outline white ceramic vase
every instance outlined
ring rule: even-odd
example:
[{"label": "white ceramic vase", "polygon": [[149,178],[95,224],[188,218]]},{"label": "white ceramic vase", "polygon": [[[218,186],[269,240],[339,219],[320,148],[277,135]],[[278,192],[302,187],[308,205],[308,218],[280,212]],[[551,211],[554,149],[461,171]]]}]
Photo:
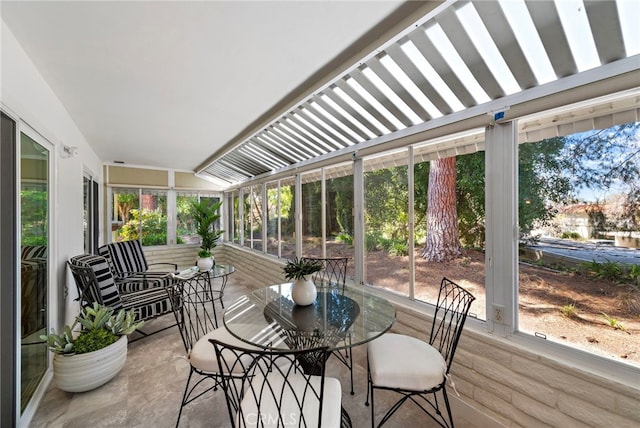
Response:
[{"label": "white ceramic vase", "polygon": [[210,271],[214,264],[214,259],[212,255],[211,257],[203,258],[198,257],[197,261],[197,265],[200,271]]},{"label": "white ceramic vase", "polygon": [[291,293],[293,301],[300,306],[306,306],[312,304],[316,299],[317,295],[317,291],[314,282],[303,277],[303,278],[298,279],[294,282]]},{"label": "white ceramic vase", "polygon": [[127,347],[128,341],[127,336],[123,335],[114,343],[100,350],[82,354],[65,355],[55,354],[53,360],[54,381],[60,389],[70,392],[82,392],[94,389],[104,384],[116,376],[123,367],[127,358]]}]

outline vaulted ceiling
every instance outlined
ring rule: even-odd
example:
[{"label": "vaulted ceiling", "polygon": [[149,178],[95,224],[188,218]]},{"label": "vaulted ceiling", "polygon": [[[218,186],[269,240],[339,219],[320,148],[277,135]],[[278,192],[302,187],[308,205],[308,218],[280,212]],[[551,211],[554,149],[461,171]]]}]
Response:
[{"label": "vaulted ceiling", "polygon": [[254,177],[364,148],[403,140],[417,142],[430,130],[488,115],[517,113],[515,106],[626,74],[640,86],[640,61],[639,2],[622,1],[511,1],[382,2],[378,1],[272,2],[1,2],[1,16],[104,161],[192,170],[227,187]]},{"label": "vaulted ceiling", "polygon": [[70,114],[84,136],[104,162],[122,161],[130,165],[145,165],[191,171],[253,122],[378,25],[403,5],[401,1],[38,1],[11,1],[1,0],[0,16]]}]

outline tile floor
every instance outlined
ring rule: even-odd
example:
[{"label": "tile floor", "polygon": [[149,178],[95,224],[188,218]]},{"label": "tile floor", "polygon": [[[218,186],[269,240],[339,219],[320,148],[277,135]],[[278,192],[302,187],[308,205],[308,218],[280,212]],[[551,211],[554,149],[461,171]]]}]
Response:
[{"label": "tile floor", "polygon": [[[112,380],[98,389],[82,393],[69,393],[59,390],[52,384],[49,388],[29,427],[99,428],[104,427],[150,427],[159,428],[175,426],[182,395],[189,370],[189,366],[178,330],[173,327],[155,335],[130,343],[127,363],[124,369]],[[350,415],[354,428],[370,427],[370,408],[364,405],[366,393],[366,347],[354,347],[354,370],[355,396],[349,394],[349,370],[332,357],[328,364],[328,375],[341,379],[343,390],[343,405]],[[229,427],[229,419],[223,392],[219,390],[207,393],[184,408],[179,427]],[[425,415],[417,410],[413,404],[407,404],[384,426],[389,428],[438,426]],[[229,303],[250,290],[247,286],[251,281],[238,272],[230,277],[224,301]],[[376,392],[376,410],[382,411],[389,405],[391,394],[384,392]],[[173,321],[173,315],[169,314],[147,323],[145,330],[151,331],[159,326]],[[475,426],[463,419],[456,418],[457,428],[470,428]]]}]

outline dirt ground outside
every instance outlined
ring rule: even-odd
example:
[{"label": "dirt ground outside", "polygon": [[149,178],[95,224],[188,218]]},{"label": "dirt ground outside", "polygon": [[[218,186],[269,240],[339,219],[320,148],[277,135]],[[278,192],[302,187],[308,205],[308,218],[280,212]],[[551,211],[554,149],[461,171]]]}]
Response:
[{"label": "dirt ground outside", "polygon": [[[640,293],[631,286],[589,277],[575,272],[563,272],[520,262],[519,273],[519,330],[531,334],[544,335],[547,339],[638,366],[640,364]],[[476,298],[471,307],[471,312],[480,319],[486,319],[485,308],[485,294],[484,253],[466,249],[461,257],[451,262],[439,263],[429,263],[420,256],[420,249],[416,249],[414,255],[416,262],[416,298],[431,303],[436,301],[440,280],[445,276],[470,291]],[[406,295],[408,291],[408,257],[393,256],[383,251],[367,252],[366,265],[367,282]],[[328,243],[328,255],[353,257],[352,249],[342,244]],[[307,249],[307,255],[320,255],[319,251]],[[348,276],[353,276],[353,263],[349,264]]]}]

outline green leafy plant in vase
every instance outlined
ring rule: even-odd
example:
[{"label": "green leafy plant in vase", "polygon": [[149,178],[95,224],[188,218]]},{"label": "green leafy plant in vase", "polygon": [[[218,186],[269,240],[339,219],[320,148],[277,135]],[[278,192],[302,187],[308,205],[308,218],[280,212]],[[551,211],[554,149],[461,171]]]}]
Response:
[{"label": "green leafy plant in vase", "polygon": [[201,238],[200,250],[198,252],[198,257],[197,264],[199,269],[203,271],[207,271],[211,269],[214,263],[212,251],[217,245],[217,241],[224,231],[215,228],[216,222],[220,219],[221,215],[219,214],[222,201],[215,202],[208,199],[203,199],[199,202],[193,201],[191,204],[191,211],[194,222],[196,226],[196,232]]},{"label": "green leafy plant in vase", "polygon": [[291,292],[292,299],[298,306],[307,306],[315,302],[317,295],[317,288],[309,276],[323,269],[322,264],[318,261],[299,258],[296,257],[292,260],[288,260],[283,269],[286,280],[294,280]]}]

